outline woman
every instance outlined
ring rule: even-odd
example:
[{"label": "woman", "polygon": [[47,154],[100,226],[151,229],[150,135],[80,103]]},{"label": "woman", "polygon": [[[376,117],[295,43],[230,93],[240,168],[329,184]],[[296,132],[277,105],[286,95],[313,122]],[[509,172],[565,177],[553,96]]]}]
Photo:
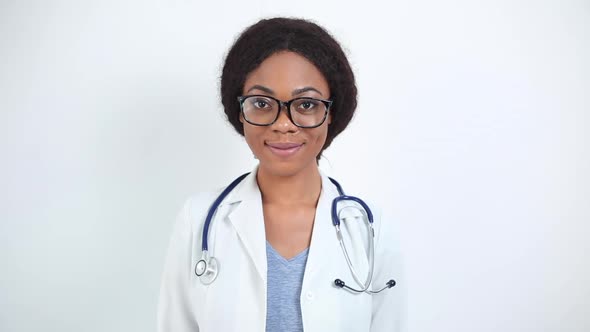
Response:
[{"label": "woman", "polygon": [[[394,331],[399,330],[400,292],[391,280],[399,277],[399,257],[391,248],[392,231],[389,222],[373,209],[375,234],[374,272],[369,286],[366,278],[371,272],[371,247],[366,215],[358,202],[339,203],[342,238],[358,277],[354,276],[340,246],[330,214],[332,202],[339,194],[334,184],[319,170],[317,161],[336,136],[346,128],[356,108],[357,91],[352,70],[339,44],[322,28],[311,22],[298,19],[276,18],[260,21],[244,31],[232,47],[226,57],[221,79],[221,98],[229,122],[243,136],[260,164],[223,197],[206,233],[207,251],[203,250],[203,229],[209,209],[220,192],[197,195],[187,200],[173,232],[162,281],[158,317],[159,331]],[[385,289],[377,294],[353,291],[348,286],[360,291]]]}]

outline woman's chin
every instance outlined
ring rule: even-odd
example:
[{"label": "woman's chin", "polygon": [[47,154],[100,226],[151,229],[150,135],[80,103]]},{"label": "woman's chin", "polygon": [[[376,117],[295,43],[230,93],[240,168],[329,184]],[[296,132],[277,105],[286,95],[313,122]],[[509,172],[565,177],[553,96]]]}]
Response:
[{"label": "woman's chin", "polygon": [[314,159],[310,163],[306,163],[299,161],[279,161],[273,160],[271,161],[259,160],[259,172],[262,171],[265,175],[269,175],[277,177],[290,177],[295,176],[301,173],[306,173],[310,167],[317,167],[317,164]]}]

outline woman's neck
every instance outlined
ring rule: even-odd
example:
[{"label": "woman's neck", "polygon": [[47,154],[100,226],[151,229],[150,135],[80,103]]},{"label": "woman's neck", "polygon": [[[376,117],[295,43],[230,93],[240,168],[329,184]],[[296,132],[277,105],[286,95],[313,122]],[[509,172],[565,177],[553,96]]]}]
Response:
[{"label": "woman's neck", "polygon": [[286,205],[300,204],[303,205],[316,205],[321,191],[321,177],[318,166],[314,163],[295,174],[287,176],[274,174],[262,167],[258,166],[257,177],[258,185],[262,195],[263,203]]}]

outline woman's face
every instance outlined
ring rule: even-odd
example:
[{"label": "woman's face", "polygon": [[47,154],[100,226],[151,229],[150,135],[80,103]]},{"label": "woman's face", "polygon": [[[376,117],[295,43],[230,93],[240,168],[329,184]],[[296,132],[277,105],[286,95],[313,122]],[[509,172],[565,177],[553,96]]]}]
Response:
[{"label": "woman's face", "polygon": [[[259,168],[274,175],[283,176],[290,176],[312,167],[316,167],[316,158],[320,152],[325,142],[331,117],[330,113],[323,124],[315,128],[300,128],[294,125],[288,117],[286,108],[282,107],[278,120],[269,126],[256,126],[248,123],[240,115],[240,120],[243,124],[245,138],[251,150],[259,161]],[[320,99],[330,99],[330,92],[328,84],[322,73],[308,60],[295,52],[283,51],[270,56],[261,63],[259,67],[248,74],[243,88],[242,95],[264,95],[273,97],[285,102],[298,97],[308,97]]]}]

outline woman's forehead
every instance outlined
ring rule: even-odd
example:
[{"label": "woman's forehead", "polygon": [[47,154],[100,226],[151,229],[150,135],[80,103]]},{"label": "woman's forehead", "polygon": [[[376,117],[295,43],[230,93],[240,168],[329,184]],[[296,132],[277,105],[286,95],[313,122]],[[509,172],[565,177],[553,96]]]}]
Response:
[{"label": "woman's forehead", "polygon": [[329,87],[325,78],[318,68],[310,61],[304,57],[294,52],[283,51],[272,55],[266,59],[254,70],[248,74],[243,88],[245,93],[255,87],[264,87],[272,91],[262,91],[269,93],[274,92],[275,95],[284,94],[292,95],[293,91],[305,89],[308,91],[314,91],[306,88],[310,87],[318,91],[320,95],[325,97],[329,95]]}]

